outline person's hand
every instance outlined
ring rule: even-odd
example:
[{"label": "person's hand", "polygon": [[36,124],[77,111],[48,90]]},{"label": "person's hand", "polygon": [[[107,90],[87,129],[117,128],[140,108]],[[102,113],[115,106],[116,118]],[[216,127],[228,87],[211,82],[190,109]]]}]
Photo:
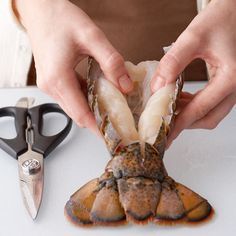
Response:
[{"label": "person's hand", "polygon": [[175,81],[177,77],[192,60],[196,58],[201,58],[206,61],[209,69],[210,80],[206,86],[195,94],[182,93],[179,103],[180,112],[176,119],[176,121],[168,140],[169,144],[178,136],[183,129],[190,128],[200,128],[211,129],[215,128],[218,124],[230,111],[236,102],[236,0],[213,0],[206,9],[197,16],[180,36],[173,46],[161,60],[151,84],[153,92],[157,90],[166,84],[170,83]]},{"label": "person's hand", "polygon": [[99,63],[106,77],[123,92],[127,92],[132,89],[132,83],[128,76],[122,56],[117,52],[102,32],[82,10],[67,0],[54,1],[50,0],[39,1],[25,0],[17,0],[14,2],[19,13],[19,17],[29,36],[35,61],[37,76],[37,83],[38,87],[53,97],[74,121],[80,126],[87,127],[96,132],[97,130],[94,117],[89,108],[85,97],[83,93],[76,73],[74,69],[78,63],[88,55],[93,56]]}]

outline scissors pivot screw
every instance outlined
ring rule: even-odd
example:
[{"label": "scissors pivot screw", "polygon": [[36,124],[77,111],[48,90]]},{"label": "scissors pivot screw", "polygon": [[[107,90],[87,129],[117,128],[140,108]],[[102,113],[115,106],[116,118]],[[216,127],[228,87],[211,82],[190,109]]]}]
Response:
[{"label": "scissors pivot screw", "polygon": [[25,161],[22,164],[23,171],[25,174],[29,174],[28,175],[37,173],[41,168],[40,162],[38,160],[34,159],[29,159]]}]

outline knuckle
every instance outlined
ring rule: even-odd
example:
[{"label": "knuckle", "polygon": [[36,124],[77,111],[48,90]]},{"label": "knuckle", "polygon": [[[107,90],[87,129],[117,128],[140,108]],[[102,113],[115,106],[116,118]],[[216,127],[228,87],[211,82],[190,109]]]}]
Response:
[{"label": "knuckle", "polygon": [[190,26],[185,30],[183,35],[184,39],[189,46],[191,46],[191,45],[196,47],[197,46],[201,45],[201,43],[204,39],[204,35],[206,35],[202,32],[201,28],[192,26]]},{"label": "knuckle", "polygon": [[37,86],[42,90],[46,92],[51,93],[51,91],[56,90],[61,90],[60,80],[56,69],[51,68],[46,71],[42,72],[40,76],[37,79]]},{"label": "knuckle", "polygon": [[83,31],[82,35],[81,33],[81,38],[82,42],[87,43],[85,44],[93,43],[100,40],[103,36],[104,35],[102,31],[97,27],[93,26],[94,27],[88,27],[84,30]]},{"label": "knuckle", "polygon": [[197,57],[203,57],[204,52],[208,43],[207,39],[205,38],[206,36],[198,29],[195,28],[197,27],[190,27],[184,31],[179,37],[176,42],[177,43],[184,45],[185,50],[188,50],[188,54],[189,52],[191,54],[193,58],[191,59],[195,59]]},{"label": "knuckle", "polygon": [[178,59],[173,53],[169,52],[163,57],[159,65],[158,66],[158,73],[162,78],[167,79],[166,76],[171,77],[175,76],[175,73],[180,66],[180,63]]},{"label": "knuckle", "polygon": [[102,69],[105,71],[109,71],[107,72],[117,70],[121,67],[124,66],[124,62],[123,58],[119,53],[115,51],[116,52],[112,52],[108,58],[107,58],[102,66]]}]

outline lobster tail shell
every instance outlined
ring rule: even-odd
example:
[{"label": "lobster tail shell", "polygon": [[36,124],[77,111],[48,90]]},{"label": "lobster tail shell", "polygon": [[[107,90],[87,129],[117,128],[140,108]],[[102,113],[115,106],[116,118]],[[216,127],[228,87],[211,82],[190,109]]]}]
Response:
[{"label": "lobster tail shell", "polygon": [[90,107],[90,108],[94,114],[96,121],[98,127],[105,140],[108,151],[112,154],[113,154],[121,141],[121,138],[117,132],[109,118],[109,116],[106,112],[105,114],[100,111],[98,101],[98,95],[96,94],[95,87],[97,81],[98,81],[99,77],[102,73],[102,72],[99,65],[94,59],[91,58],[89,59],[88,76],[87,82],[88,86],[88,103]]},{"label": "lobster tail shell", "polygon": [[[98,101],[98,96],[95,89],[97,81],[99,80],[99,78],[103,73],[98,63],[92,58],[90,58],[89,61],[87,82],[88,86],[88,101],[90,108],[94,113],[97,125],[104,138],[107,147],[112,156],[118,147],[121,142],[121,138],[112,123],[109,117],[109,114],[100,111]],[[167,122],[163,120],[162,124],[153,146],[159,153],[163,157],[165,151],[166,143],[167,138],[169,131],[173,125],[176,114],[175,112],[176,108],[176,102],[179,96],[183,86],[183,76],[181,73],[176,81],[176,86],[173,98],[171,105],[170,103],[171,114]]]},{"label": "lobster tail shell", "polygon": [[[100,106],[99,97],[103,95],[97,93],[96,86],[101,76],[102,72],[97,62],[90,58],[89,64],[88,79],[88,101],[91,109],[95,116],[98,127],[105,140],[108,149],[112,157],[106,166],[104,174],[86,184],[71,196],[65,207],[65,212],[69,220],[78,225],[86,226],[89,225],[115,225],[127,222],[140,223],[155,222],[153,223],[168,222],[186,222],[199,221],[208,217],[212,210],[211,206],[208,201],[193,191],[169,177],[163,162],[163,157],[166,145],[166,140],[170,129],[174,122],[176,105],[177,100],[183,85],[183,79],[181,75],[177,81],[169,105],[168,113],[162,116],[160,127],[156,135],[153,143],[136,140],[131,140],[131,142],[124,142],[121,133],[118,132],[117,127],[107,110]],[[135,124],[140,116],[141,107],[139,103],[137,110],[133,114]]]}]

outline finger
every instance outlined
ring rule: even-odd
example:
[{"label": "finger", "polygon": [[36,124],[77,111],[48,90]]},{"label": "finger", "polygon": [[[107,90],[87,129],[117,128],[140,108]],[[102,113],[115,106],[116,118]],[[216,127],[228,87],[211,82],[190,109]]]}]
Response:
[{"label": "finger", "polygon": [[181,92],[179,97],[176,102],[176,108],[175,113],[176,115],[180,113],[188,104],[193,98],[195,95],[196,94],[192,94],[188,92]]},{"label": "finger", "polygon": [[81,127],[86,127],[97,133],[97,128],[96,124],[95,119],[90,109],[82,91],[76,77],[74,72],[70,73],[72,74],[67,73],[67,76],[71,78],[63,79],[62,78],[55,88],[59,96],[61,101],[62,101],[74,121]]},{"label": "finger", "polygon": [[153,77],[151,83],[151,88],[153,92],[154,92],[168,83],[174,82],[178,76],[191,61],[197,57],[198,57],[199,49],[200,42],[199,37],[192,33],[188,30],[184,31],[173,45],[169,51],[165,54],[161,60]]},{"label": "finger", "polygon": [[131,79],[129,78],[127,70],[125,66],[123,57],[119,54],[107,39],[104,34],[103,32],[96,28],[95,32],[90,39],[86,42],[86,46],[89,50],[89,54],[95,58],[98,62],[99,63],[101,68],[104,73],[106,78],[110,81],[118,88],[123,92],[126,93],[132,90],[133,88],[133,84]]},{"label": "finger", "polygon": [[92,113],[89,108],[88,104],[78,82],[75,72],[72,70],[70,71],[65,71],[64,74],[56,75],[50,78],[47,78],[47,83],[43,82],[43,85],[39,83],[39,87],[55,98],[59,104],[72,119],[81,127],[86,127],[93,131],[94,133],[98,134],[99,132],[96,125],[95,119]]},{"label": "finger", "polygon": [[[186,93],[187,96],[183,98],[180,98],[177,102],[177,107],[175,113],[178,117],[178,113],[179,115],[183,109],[184,111],[184,109],[189,103],[192,99],[194,95],[191,94],[191,97],[190,94],[191,93]],[[174,131],[172,129],[171,132],[170,132],[168,137],[166,146],[166,150],[170,147],[173,141],[173,136],[170,134]]]},{"label": "finger", "polygon": [[88,92],[87,87],[87,83],[85,79],[80,75],[82,74],[80,74],[76,71],[75,71],[77,79],[80,85],[80,87],[85,97],[87,97]]},{"label": "finger", "polygon": [[191,100],[192,99],[180,99],[177,103],[177,107],[175,113],[175,114],[179,114],[189,103]]},{"label": "finger", "polygon": [[[182,110],[186,109],[185,108],[189,103],[192,99],[191,98],[188,98],[184,99],[179,99],[177,103],[177,107],[175,113],[178,117],[178,114],[180,114]],[[172,132],[170,132],[168,137],[166,146],[166,150],[170,147],[173,141],[173,139],[174,139],[172,134],[173,130],[170,131]]]},{"label": "finger", "polygon": [[[57,102],[61,108],[65,111],[68,116],[70,116],[74,121],[73,117],[73,114],[69,114],[72,112],[70,111],[69,111],[63,101],[59,99],[58,101],[57,99]],[[95,123],[95,126],[92,125],[86,128],[89,128],[90,131],[92,131],[92,133],[99,137],[102,137],[100,132],[97,127]],[[87,126],[79,125],[78,123],[76,124],[82,128],[84,128]]]},{"label": "finger", "polygon": [[190,99],[191,97],[191,100],[194,96],[195,95],[186,91],[182,91],[180,94],[180,99],[183,99],[181,98],[186,99]]},{"label": "finger", "polygon": [[221,79],[223,79],[220,75],[217,77],[202,90],[196,94],[192,100],[177,117],[175,123],[173,130],[171,132],[169,139],[174,140],[179,134],[182,130],[191,126],[196,121],[201,119],[205,116],[225,98],[234,91],[235,86],[233,80],[227,79],[225,81]]},{"label": "finger", "polygon": [[189,128],[192,129],[200,128],[207,129],[213,129],[217,127],[217,126],[220,122],[232,109],[236,102],[236,93],[232,93],[234,94],[231,94],[227,97],[215,108],[204,117],[202,119],[198,120],[192,124]]}]

